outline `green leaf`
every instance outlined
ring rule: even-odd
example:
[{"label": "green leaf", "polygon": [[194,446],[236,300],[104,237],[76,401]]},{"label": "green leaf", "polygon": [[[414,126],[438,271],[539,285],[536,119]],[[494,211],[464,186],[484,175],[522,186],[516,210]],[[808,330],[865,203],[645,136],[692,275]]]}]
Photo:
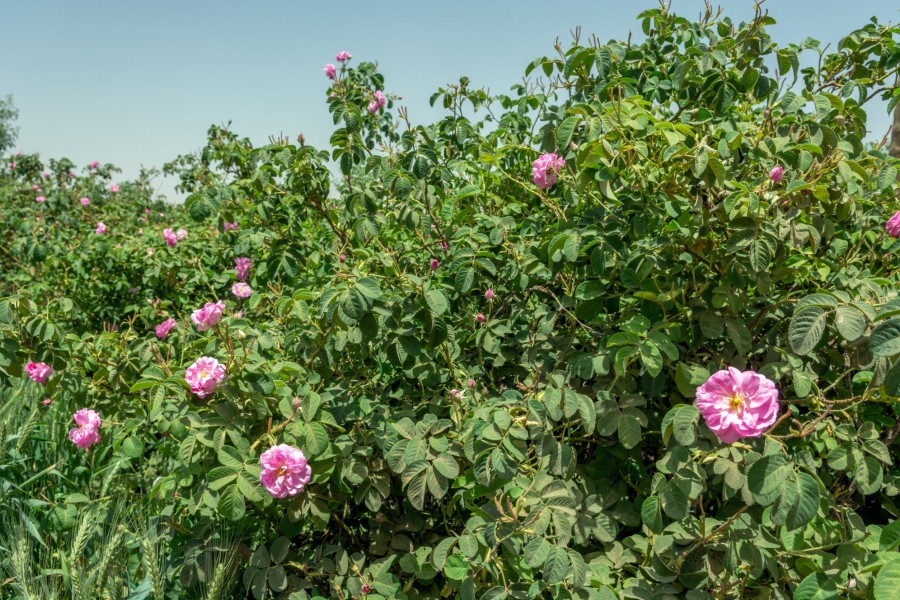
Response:
[{"label": "green leaf", "polygon": [[570,560],[565,549],[557,546],[551,546],[543,570],[543,577],[546,584],[551,585],[562,582],[565,578],[569,571],[570,565]]},{"label": "green leaf", "polygon": [[246,507],[244,496],[239,490],[237,485],[231,485],[222,494],[217,505],[217,509],[225,518],[236,521],[240,519],[244,516]]},{"label": "green leaf", "polygon": [[897,184],[897,169],[891,165],[886,165],[881,170],[877,178],[877,183],[878,189],[883,191],[891,189],[891,187]]},{"label": "green leaf", "polygon": [[448,301],[445,295],[439,290],[432,288],[425,293],[426,302],[433,313],[439,316],[447,312],[449,305]]},{"label": "green leaf", "polygon": [[879,571],[875,579],[874,588],[874,596],[875,600],[900,600],[900,559],[894,559],[886,563]]},{"label": "green leaf", "polygon": [[796,353],[802,356],[810,353],[821,339],[826,327],[826,311],[817,307],[810,307],[802,310],[799,314],[795,312],[791,320],[788,331],[788,336],[791,346]]},{"label": "green leaf", "polygon": [[837,587],[831,578],[822,573],[813,573],[805,578],[798,586],[795,591],[793,596],[793,600],[837,600],[839,596]]},{"label": "green leaf", "polygon": [[143,444],[140,439],[134,436],[130,436],[123,442],[122,447],[124,453],[131,458],[139,458],[143,453]]},{"label": "green leaf", "polygon": [[535,537],[524,547],[524,558],[527,565],[533,569],[539,569],[544,565],[552,547],[548,541],[542,537]]},{"label": "green leaf", "polygon": [[789,510],[785,524],[790,530],[802,528],[813,519],[818,511],[820,499],[820,491],[818,483],[813,476],[805,472],[801,472],[797,474],[798,494],[797,498],[793,507]]},{"label": "green leaf", "polygon": [[382,297],[382,291],[377,281],[371,277],[365,277],[356,282],[355,288],[364,296],[372,300],[376,300]]},{"label": "green leaf", "polygon": [[475,271],[472,267],[464,267],[457,272],[455,279],[455,289],[461,294],[469,291],[474,283]]},{"label": "green leaf", "polygon": [[563,149],[563,153],[568,148],[573,136],[575,129],[582,118],[581,116],[570,116],[561,122],[557,128],[556,136],[557,140],[557,144],[559,148]]},{"label": "green leaf", "polygon": [[885,552],[897,550],[900,546],[900,520],[894,520],[882,529],[879,541],[879,550]]},{"label": "green leaf", "polygon": [[695,177],[700,178],[706,170],[708,163],[708,155],[705,147],[702,146],[697,149],[692,165],[692,171]]},{"label": "green leaf", "polygon": [[868,456],[858,463],[854,472],[854,481],[857,485],[857,489],[864,495],[874,494],[881,489],[883,482],[883,470],[881,464],[874,458]]},{"label": "green leaf", "polygon": [[468,561],[461,554],[452,554],[445,561],[443,569],[444,574],[450,579],[456,581],[461,581],[466,577],[469,572],[470,566]]},{"label": "green leaf", "polygon": [[878,323],[873,330],[868,342],[870,351],[875,355],[889,357],[900,353],[900,317]]},{"label": "green leaf", "polygon": [[854,341],[863,336],[866,330],[867,324],[865,316],[856,308],[848,305],[844,305],[837,308],[835,312],[835,326],[841,336],[848,341]]},{"label": "green leaf", "polygon": [[661,533],[663,528],[663,524],[661,506],[660,500],[658,496],[653,495],[646,498],[641,507],[641,516],[643,524],[651,531],[655,533]]},{"label": "green leaf", "polygon": [[641,436],[641,426],[639,420],[634,415],[628,414],[620,414],[618,420],[618,437],[623,446],[628,449],[635,447],[640,442]]},{"label": "green leaf", "polygon": [[790,473],[792,468],[786,457],[780,453],[759,458],[750,468],[747,474],[748,486],[754,501],[763,506],[771,505],[780,496],[787,477]]}]

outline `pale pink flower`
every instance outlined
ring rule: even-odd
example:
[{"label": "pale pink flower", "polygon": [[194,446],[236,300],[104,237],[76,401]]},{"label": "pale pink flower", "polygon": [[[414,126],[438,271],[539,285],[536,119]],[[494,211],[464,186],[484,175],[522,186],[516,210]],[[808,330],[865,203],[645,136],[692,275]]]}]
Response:
[{"label": "pale pink flower", "polygon": [[45,384],[53,372],[53,368],[48,364],[41,362],[36,363],[32,361],[27,364],[25,368],[26,373],[36,382],[40,384]]},{"label": "pale pink flower", "polygon": [[227,231],[232,230],[236,231],[238,228],[237,222],[225,222],[224,225],[224,231]]},{"label": "pale pink flower", "polygon": [[282,444],[270,448],[261,454],[260,459],[261,472],[260,481],[270,495],[276,498],[283,498],[299,494],[311,479],[312,471],[303,452],[299,449],[286,444]]},{"label": "pale pink flower", "polygon": [[153,256],[154,252],[154,249],[148,247],[146,250],[147,255],[149,256]]},{"label": "pale pink flower", "polygon": [[349,52],[345,51],[339,51],[336,56],[336,60],[340,62],[344,62],[352,58],[352,56]]},{"label": "pale pink flower", "polygon": [[894,238],[900,238],[900,211],[897,211],[886,223],[885,228],[889,235]]},{"label": "pale pink flower", "polygon": [[776,183],[780,183],[782,181],[784,172],[784,168],[780,165],[776,165],[773,169],[770,170],[769,174],[770,180]]},{"label": "pale pink flower", "polygon": [[49,172],[44,171],[44,172],[41,173],[42,178],[49,178],[50,175]]},{"label": "pale pink flower", "polygon": [[42,196],[37,196],[35,199],[35,201],[41,203],[45,202],[46,198],[45,197],[41,195]]},{"label": "pale pink flower", "polygon": [[491,300],[495,297],[495,294],[491,287],[486,290],[486,291],[485,295],[486,299]]},{"label": "pale pink flower", "polygon": [[467,384],[470,389],[475,387],[476,385],[476,383],[474,379],[469,379],[467,383]]},{"label": "pale pink flower", "polygon": [[32,190],[34,191],[38,191],[38,192],[42,191],[39,185],[35,184],[32,184]]},{"label": "pale pink flower", "polygon": [[463,395],[462,391],[458,389],[452,389],[449,394],[452,400],[458,400],[462,399]]},{"label": "pale pink flower", "polygon": [[99,429],[102,424],[102,420],[97,412],[90,409],[83,408],[76,411],[73,415],[73,419],[77,426],[69,431],[69,438],[79,449],[86,449],[100,441]]},{"label": "pale pink flower", "polygon": [[237,257],[235,260],[235,264],[236,278],[241,281],[246,281],[249,277],[252,266],[252,262],[250,258],[246,257]]},{"label": "pale pink flower", "polygon": [[232,292],[236,297],[241,298],[248,298],[252,294],[252,290],[249,285],[243,282],[237,282],[232,287]]},{"label": "pale pink flower", "polygon": [[82,197],[80,200],[80,202],[82,206],[86,206],[90,205],[90,199],[87,197]]},{"label": "pale pink flower", "polygon": [[43,406],[47,406],[51,405],[53,400],[50,398],[45,398],[42,402]]},{"label": "pale pink flower", "polygon": [[206,303],[203,308],[197,310],[192,313],[191,318],[193,322],[196,326],[198,331],[204,331],[218,324],[221,318],[225,305],[221,300],[215,303]]},{"label": "pale pink flower", "polygon": [[96,234],[105,234],[107,230],[107,229],[106,225],[102,222],[98,222],[95,231]]},{"label": "pale pink flower", "polygon": [[532,163],[533,171],[533,181],[540,189],[549,189],[557,182],[558,174],[565,166],[565,162],[563,158],[554,153],[545,153]]},{"label": "pale pink flower", "polygon": [[374,92],[374,98],[368,105],[368,111],[373,114],[386,105],[386,100],[383,94],[379,89]]},{"label": "pale pink flower", "polygon": [[98,168],[99,164],[98,161],[94,160],[96,161],[92,161],[90,165],[91,168],[94,169]]},{"label": "pale pink flower", "polygon": [[335,81],[336,75],[336,69],[333,64],[327,63],[323,70],[328,78]]},{"label": "pale pink flower", "polygon": [[430,266],[432,272],[436,271],[439,268],[440,264],[438,260],[436,259],[432,259]]},{"label": "pale pink flower", "polygon": [[16,168],[17,164],[16,162],[11,162],[9,163],[9,167],[12,171],[13,170]]},{"label": "pale pink flower", "polygon": [[165,340],[168,336],[170,332],[173,328],[177,327],[177,323],[174,319],[170,317],[155,327],[155,333],[158,339]]},{"label": "pale pink flower", "polygon": [[119,190],[119,186],[116,184],[112,184],[109,186],[109,190],[114,193],[118,192]]},{"label": "pale pink flower", "polygon": [[172,247],[176,246],[177,242],[177,236],[173,232],[171,228],[165,228],[163,232],[164,237],[167,245]]},{"label": "pale pink flower", "polygon": [[150,215],[152,211],[151,210],[150,208],[145,208],[145,213],[146,215]]},{"label": "pale pink flower", "polygon": [[478,313],[476,316],[476,322],[479,323],[483,323],[485,319],[484,315],[482,313]]},{"label": "pale pink flower", "polygon": [[723,443],[729,444],[746,437],[758,437],[776,422],[779,409],[779,395],[774,383],[764,376],[751,371],[742,372],[735,368],[730,367],[712,374],[696,391],[696,405],[710,430],[714,432]]},{"label": "pale pink flower", "polygon": [[181,228],[175,232],[177,240],[181,241],[185,239],[187,235],[187,231],[185,229]]},{"label": "pale pink flower", "polygon": [[225,378],[225,371],[224,366],[215,359],[210,357],[200,357],[186,370],[185,379],[190,386],[192,392],[202,399],[215,392],[219,383]]}]

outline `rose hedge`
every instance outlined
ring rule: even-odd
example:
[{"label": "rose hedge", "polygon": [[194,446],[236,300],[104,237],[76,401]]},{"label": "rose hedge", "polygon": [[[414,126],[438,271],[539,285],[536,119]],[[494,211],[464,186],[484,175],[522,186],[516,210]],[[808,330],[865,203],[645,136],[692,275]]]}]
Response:
[{"label": "rose hedge", "polygon": [[[11,386],[29,361],[44,360],[56,370],[41,393],[53,398],[40,423],[69,423],[75,409],[89,407],[102,414],[101,441],[87,453],[65,450],[83,493],[96,503],[119,490],[151,498],[153,511],[168,523],[169,597],[209,577],[197,555],[227,529],[245,553],[242,588],[254,597],[675,598],[893,598],[900,579],[896,451],[900,383],[900,300],[897,293],[897,242],[884,228],[896,209],[897,162],[866,141],[866,104],[875,97],[898,101],[899,29],[871,22],[827,53],[813,41],[781,48],[766,34],[767,13],[739,26],[713,12],[694,23],[658,8],[639,15],[646,41],[579,44],[532,62],[510,95],[489,96],[465,79],[434,94],[447,116],[430,126],[414,124],[373,64],[338,58],[326,97],[336,128],[327,151],[281,139],[259,149],[224,129],[212,128],[207,148],[166,165],[190,194],[184,208],[153,206],[147,224],[140,220],[150,200],[139,184],[91,205],[110,230],[99,235],[63,178],[37,209],[29,186],[41,168],[3,180],[9,298],[0,301],[0,368]],[[725,367],[756,372],[778,386],[777,422],[728,445],[712,433],[695,406],[696,389]],[[41,479],[9,492],[49,498],[27,514],[50,541],[66,533],[70,487],[54,488]],[[232,294],[239,257],[251,259],[246,300]],[[221,319],[191,312],[220,300],[227,304]],[[187,228],[187,238],[168,247],[162,228]],[[114,464],[117,478],[100,491],[91,481]],[[261,486],[260,456],[279,445],[278,462],[268,462]],[[152,329],[169,317],[178,324],[163,340]],[[818,54],[817,66],[800,69],[800,54]],[[285,486],[272,482],[292,469],[298,477]]]}]

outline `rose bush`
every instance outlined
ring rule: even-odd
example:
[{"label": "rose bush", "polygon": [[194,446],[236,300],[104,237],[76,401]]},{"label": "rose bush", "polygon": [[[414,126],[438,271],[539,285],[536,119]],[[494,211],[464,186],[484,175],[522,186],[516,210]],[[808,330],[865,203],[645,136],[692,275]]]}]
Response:
[{"label": "rose bush", "polygon": [[[830,54],[813,41],[779,48],[765,31],[774,19],[761,12],[741,26],[709,10],[697,23],[657,8],[640,14],[644,42],[579,43],[533,62],[510,95],[491,96],[464,78],[431,97],[447,114],[435,124],[415,125],[372,62],[328,64],[326,100],[336,128],[327,151],[280,139],[259,149],[225,129],[212,127],[206,148],[166,165],[190,195],[183,208],[153,203],[142,180],[109,192],[111,166],[68,179],[69,164],[54,164],[46,181],[38,157],[21,156],[2,177],[5,297],[0,303],[0,370],[4,384],[38,392],[24,371],[38,360],[53,370],[39,394],[51,398],[0,475],[40,541],[60,541],[74,525],[70,507],[121,492],[146,502],[165,529],[165,574],[154,578],[152,561],[131,561],[125,586],[148,585],[155,597],[178,597],[215,577],[202,559],[229,531],[240,558],[240,597],[462,598],[890,598],[900,581],[896,450],[900,388],[900,298],[897,293],[896,162],[866,137],[867,102],[898,99],[899,29],[872,22],[846,36]],[[58,489],[23,468],[30,444],[52,465],[40,430],[64,427],[78,408],[104,415],[102,428],[77,433],[92,444],[53,468],[76,475]],[[36,206],[32,186],[40,181],[48,200]],[[816,56],[816,67],[800,68],[803,53]],[[92,234],[100,217],[109,229]]]}]

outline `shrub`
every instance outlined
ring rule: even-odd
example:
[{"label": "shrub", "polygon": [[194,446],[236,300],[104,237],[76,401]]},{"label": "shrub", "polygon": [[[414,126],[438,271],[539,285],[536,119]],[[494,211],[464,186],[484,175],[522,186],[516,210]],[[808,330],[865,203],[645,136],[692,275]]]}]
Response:
[{"label": "shrub", "polygon": [[[153,232],[153,256],[135,233],[146,197],[114,198],[94,189],[111,234],[94,236],[87,220],[71,235],[85,190],[59,186],[37,210],[22,181],[6,182],[17,294],[0,301],[0,368],[11,381],[32,359],[55,369],[44,389],[58,418],[87,406],[103,416],[102,441],[88,454],[71,453],[70,466],[102,456],[119,470],[113,486],[147,496],[171,527],[169,551],[182,587],[208,578],[193,553],[223,528],[235,532],[247,557],[242,583],[253,597],[564,598],[890,597],[900,576],[894,454],[900,381],[900,308],[893,265],[900,245],[884,228],[896,208],[897,165],[878,144],[866,143],[866,104],[877,97],[896,103],[897,29],[871,22],[826,53],[813,39],[781,49],[765,32],[774,19],[761,12],[741,26],[710,11],[694,23],[657,8],[640,14],[645,41],[580,44],[532,62],[511,95],[491,96],[464,79],[432,97],[448,114],[431,126],[414,125],[373,64],[340,60],[329,85],[328,103],[336,128],[327,151],[278,139],[260,149],[217,127],[199,157],[182,156],[166,168],[182,174],[188,202]],[[42,535],[58,536],[67,526],[48,522],[49,505],[28,508]],[[58,510],[66,498],[30,481],[15,494],[45,493]],[[162,225],[188,228],[186,240],[167,246]],[[119,292],[130,283],[150,302],[126,301]],[[818,54],[817,67],[800,68],[801,53]],[[230,292],[239,279],[252,289],[247,299]],[[124,254],[110,252],[108,235],[120,235]],[[178,322],[166,335],[152,332],[169,317]],[[92,501],[96,474],[81,466]],[[98,318],[118,323],[118,330],[98,332]],[[260,486],[260,457],[266,452],[266,487]],[[68,267],[67,256],[91,269]]]}]

